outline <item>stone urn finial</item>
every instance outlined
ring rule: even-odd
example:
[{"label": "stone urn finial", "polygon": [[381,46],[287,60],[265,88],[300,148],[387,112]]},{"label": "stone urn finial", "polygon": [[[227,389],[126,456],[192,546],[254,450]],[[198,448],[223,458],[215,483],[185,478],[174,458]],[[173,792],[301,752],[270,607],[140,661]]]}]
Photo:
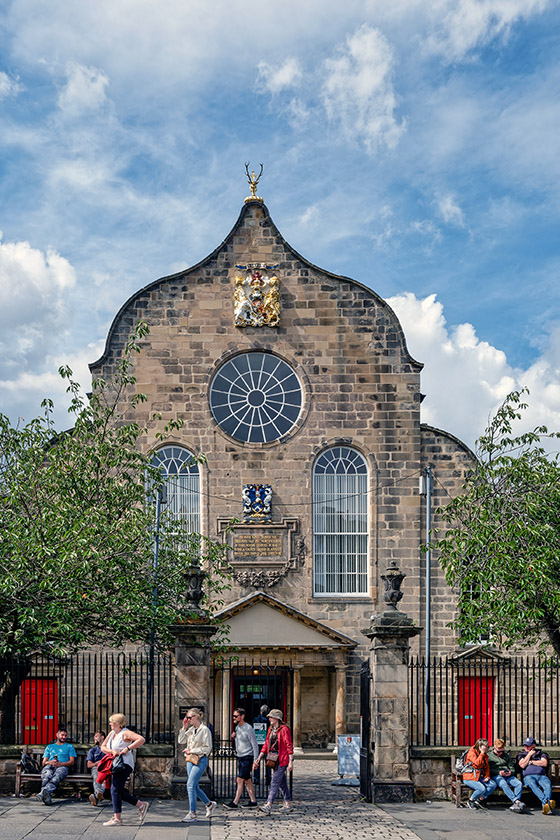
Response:
[{"label": "stone urn finial", "polygon": [[398,611],[397,605],[403,596],[401,589],[402,582],[406,575],[399,570],[395,560],[391,560],[385,574],[380,576],[384,582],[384,590],[383,597],[388,609]]},{"label": "stone urn finial", "polygon": [[200,605],[200,602],[204,594],[203,583],[207,575],[196,562],[189,566],[188,570],[184,574],[186,585],[185,591],[186,609],[189,614],[195,614],[196,616],[205,617],[206,613]]}]

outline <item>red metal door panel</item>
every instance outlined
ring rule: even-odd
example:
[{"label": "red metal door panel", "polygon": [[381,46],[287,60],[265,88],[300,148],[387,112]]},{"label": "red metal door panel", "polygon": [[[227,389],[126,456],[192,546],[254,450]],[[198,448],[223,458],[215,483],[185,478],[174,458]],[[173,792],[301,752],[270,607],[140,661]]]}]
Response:
[{"label": "red metal door panel", "polygon": [[493,740],[493,715],[494,677],[459,677],[459,744],[465,746],[472,745],[480,738],[487,738],[491,744]]},{"label": "red metal door panel", "polygon": [[46,744],[53,741],[58,728],[58,688],[56,679],[39,679],[31,678],[24,681],[22,685],[21,696],[22,744]]}]

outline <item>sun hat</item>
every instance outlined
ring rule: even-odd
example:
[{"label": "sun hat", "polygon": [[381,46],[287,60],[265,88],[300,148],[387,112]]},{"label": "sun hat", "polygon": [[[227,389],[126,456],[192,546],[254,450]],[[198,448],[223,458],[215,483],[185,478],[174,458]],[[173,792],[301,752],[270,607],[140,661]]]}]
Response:
[{"label": "sun hat", "polygon": [[278,709],[273,709],[268,712],[267,718],[273,718],[277,719],[282,722],[283,720],[283,716],[282,712]]}]

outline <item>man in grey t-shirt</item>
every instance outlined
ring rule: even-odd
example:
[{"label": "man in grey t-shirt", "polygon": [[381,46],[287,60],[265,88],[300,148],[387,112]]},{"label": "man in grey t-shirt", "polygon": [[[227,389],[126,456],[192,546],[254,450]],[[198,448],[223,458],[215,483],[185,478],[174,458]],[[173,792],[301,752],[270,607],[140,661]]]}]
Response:
[{"label": "man in grey t-shirt", "polygon": [[235,744],[238,763],[237,784],[236,793],[234,799],[223,806],[228,810],[238,809],[238,804],[243,792],[244,784],[249,796],[249,802],[243,804],[247,807],[257,807],[257,803],[253,783],[251,779],[251,774],[253,763],[259,755],[259,748],[253,727],[245,721],[245,710],[241,708],[235,708],[233,715],[235,729],[231,737]]}]

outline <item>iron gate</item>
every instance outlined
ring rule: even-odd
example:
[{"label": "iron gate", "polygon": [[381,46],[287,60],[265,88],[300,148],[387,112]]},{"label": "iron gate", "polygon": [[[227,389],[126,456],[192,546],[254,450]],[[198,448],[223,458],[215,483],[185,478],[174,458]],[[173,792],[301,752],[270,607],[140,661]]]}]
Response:
[{"label": "iron gate", "polygon": [[371,675],[369,662],[365,662],[362,666],[360,673],[360,714],[361,736],[360,761],[360,792],[367,802],[372,802],[372,763],[373,759],[371,737]]},{"label": "iron gate", "polygon": [[[261,705],[281,709],[286,724],[292,729],[293,713],[293,670],[291,662],[283,663],[272,660],[255,660],[237,657],[215,659],[211,675],[211,706],[209,712],[209,719],[213,727],[213,749],[210,759],[210,771],[212,778],[212,795],[214,799],[233,799],[236,788],[237,766],[236,752],[231,737],[233,729],[232,711],[237,707],[245,708],[247,722],[255,727],[259,745],[263,744],[268,724],[259,719]],[[261,761],[260,769],[253,775],[257,799],[266,798],[270,781],[270,773]],[[291,773],[288,780],[291,790],[293,781]]]}]

